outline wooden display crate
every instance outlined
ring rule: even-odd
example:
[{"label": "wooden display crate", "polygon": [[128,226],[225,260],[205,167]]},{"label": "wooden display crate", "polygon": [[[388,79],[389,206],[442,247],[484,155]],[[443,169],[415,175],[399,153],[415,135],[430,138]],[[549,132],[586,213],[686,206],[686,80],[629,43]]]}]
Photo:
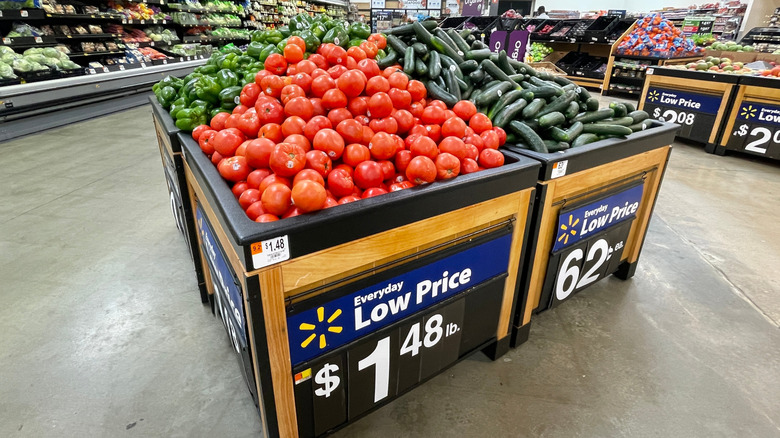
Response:
[{"label": "wooden display crate", "polygon": [[730,108],[727,121],[723,133],[717,146],[710,148],[707,152],[713,152],[719,155],[723,155],[728,151],[741,152],[773,159],[780,159],[780,80],[762,77],[741,76],[739,80],[739,86],[733,103]]}]

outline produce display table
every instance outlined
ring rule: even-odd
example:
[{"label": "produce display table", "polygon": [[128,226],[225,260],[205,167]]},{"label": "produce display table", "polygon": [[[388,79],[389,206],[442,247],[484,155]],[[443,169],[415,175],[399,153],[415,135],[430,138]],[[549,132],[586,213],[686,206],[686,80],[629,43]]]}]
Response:
[{"label": "produce display table", "polygon": [[151,104],[154,124],[170,199],[171,208],[177,227],[182,234],[186,242],[195,267],[197,281],[202,303],[207,303],[209,299],[203,272],[205,267],[201,258],[197,243],[196,230],[191,202],[184,174],[181,146],[177,136],[180,131],[175,125],[173,120],[165,109],[160,106],[155,97],[151,96],[149,100]]},{"label": "produce display table", "polygon": [[400,191],[270,223],[255,223],[246,216],[226,182],[192,139],[181,132],[183,163],[196,223],[198,246],[208,267],[205,273],[207,287],[214,293],[217,311],[224,323],[260,414],[265,436],[319,436],[339,428],[385,404],[479,349],[494,359],[508,350],[511,316],[527,301],[517,286],[540,164],[537,160],[505,153],[506,165],[445,181]]},{"label": "produce display table", "polygon": [[[617,83],[622,82],[630,81],[630,79],[622,78],[612,75],[616,68],[615,63],[620,59],[637,61],[648,66],[647,69],[653,68],[650,66],[662,66],[683,64],[700,59],[700,56],[688,57],[664,58],[654,57],[638,56],[622,55],[616,52],[620,42],[619,40],[613,47],[612,53],[609,59],[602,89],[602,95],[614,95],[615,93],[640,94],[642,91],[621,90],[615,87]],[[641,78],[638,81],[638,85],[642,85]],[[632,29],[625,34],[630,33]]]},{"label": "produce display table", "polygon": [[648,68],[638,108],[647,111],[651,118],[682,125],[677,137],[716,146],[720,140],[735,93],[740,76],[697,71],[663,68]]},{"label": "produce display table", "polygon": [[709,150],[722,156],[727,151],[737,151],[776,159],[780,159],[780,80],[761,77],[745,76],[739,78],[739,88],[729,114],[723,133],[717,146]]},{"label": "produce display table", "polygon": [[632,134],[626,139],[608,139],[555,153],[540,153],[508,146],[512,150],[542,162],[537,184],[537,202],[534,210],[523,277],[518,284],[527,299],[525,305],[518,305],[513,324],[512,347],[527,339],[532,311],[539,312],[556,306],[584,288],[613,273],[621,279],[630,278],[634,274],[652,212],[678,125],[654,121],[650,128]]}]

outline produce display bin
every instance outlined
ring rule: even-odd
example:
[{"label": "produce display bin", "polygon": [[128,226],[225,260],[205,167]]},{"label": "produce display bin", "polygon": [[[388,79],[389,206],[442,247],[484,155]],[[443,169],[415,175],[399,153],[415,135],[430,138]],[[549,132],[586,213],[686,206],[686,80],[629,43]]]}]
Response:
[{"label": "produce display bin", "polygon": [[729,114],[727,122],[718,145],[707,150],[723,156],[727,151],[736,151],[770,158],[775,160],[780,159],[780,80],[757,76],[741,76],[739,80],[739,86]]},{"label": "produce display bin", "polygon": [[177,228],[182,234],[188,247],[191,258],[194,264],[201,302],[205,303],[210,302],[204,276],[205,265],[201,259],[196,237],[193,211],[184,174],[181,150],[181,145],[177,136],[180,131],[168,113],[157,101],[152,95],[149,99],[151,104],[154,124],[170,199],[171,208]]},{"label": "produce display bin", "polygon": [[644,84],[638,108],[647,111],[651,118],[681,125],[678,137],[710,145],[717,145],[720,140],[735,93],[739,76],[677,69],[650,67],[646,71]]},{"label": "produce display bin", "polygon": [[594,20],[594,22],[584,31],[583,38],[585,41],[596,42],[603,42],[607,41],[608,37],[619,23],[620,19],[614,16],[600,16]]},{"label": "produce display bin", "polygon": [[208,265],[207,284],[216,297],[218,314],[222,318],[261,418],[264,436],[307,437],[327,434],[373,411],[479,349],[495,359],[509,350],[510,317],[527,301],[517,287],[540,162],[507,152],[504,166],[298,216],[268,223],[250,221],[215,167],[192,139],[182,133],[178,136],[183,148],[184,168],[196,219],[198,244]]},{"label": "produce display bin", "polygon": [[508,146],[510,150],[538,160],[542,165],[538,176],[537,193],[525,266],[519,270],[525,274],[517,286],[528,296],[524,306],[518,306],[513,322],[512,347],[527,340],[532,312],[539,312],[554,307],[588,286],[612,274],[624,279],[633,276],[664,173],[678,125],[654,121],[648,129],[634,133],[625,139],[612,138],[556,153],[540,153]]}]

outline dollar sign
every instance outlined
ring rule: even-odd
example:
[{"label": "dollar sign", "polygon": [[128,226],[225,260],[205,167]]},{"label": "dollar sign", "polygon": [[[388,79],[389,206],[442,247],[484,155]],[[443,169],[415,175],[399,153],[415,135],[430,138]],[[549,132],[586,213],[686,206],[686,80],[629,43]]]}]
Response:
[{"label": "dollar sign", "polygon": [[339,370],[338,366],[334,364],[327,364],[315,375],[315,382],[320,385],[324,385],[324,386],[316,389],[314,393],[318,396],[323,396],[328,398],[333,391],[340,385],[340,378],[335,375],[331,375]]},{"label": "dollar sign", "polygon": [[653,112],[653,117],[655,118],[659,118],[660,114],[661,116],[661,112],[660,108],[655,108],[655,110]]},{"label": "dollar sign", "polygon": [[745,124],[744,124],[740,126],[738,133],[739,136],[744,136],[747,134],[748,126]]}]

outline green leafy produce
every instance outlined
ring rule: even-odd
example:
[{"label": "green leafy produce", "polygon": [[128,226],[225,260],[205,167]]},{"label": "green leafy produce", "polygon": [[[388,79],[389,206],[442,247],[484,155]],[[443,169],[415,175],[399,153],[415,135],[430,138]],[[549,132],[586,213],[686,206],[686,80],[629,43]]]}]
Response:
[{"label": "green leafy produce", "polygon": [[539,62],[543,60],[546,56],[553,52],[553,48],[549,47],[542,43],[535,42],[531,44],[529,54],[532,62]]}]

